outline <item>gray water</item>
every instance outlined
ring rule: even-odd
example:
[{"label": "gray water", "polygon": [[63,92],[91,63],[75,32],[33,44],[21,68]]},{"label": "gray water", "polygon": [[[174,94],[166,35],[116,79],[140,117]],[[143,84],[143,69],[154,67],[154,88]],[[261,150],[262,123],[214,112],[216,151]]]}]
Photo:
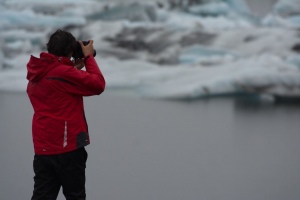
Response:
[{"label": "gray water", "polygon": [[[87,199],[94,200],[284,200],[300,200],[300,125],[299,121],[300,113],[300,106],[252,104],[238,100],[228,99],[219,99],[188,102],[142,100],[132,97],[120,96],[107,92],[100,96],[85,98],[86,112],[92,143],[87,148],[89,155],[87,166]],[[33,176],[32,167],[33,151],[31,137],[31,121],[32,111],[31,106],[25,94],[8,93],[0,93],[0,125],[1,129],[0,154],[1,165],[0,170],[0,192],[1,200],[19,200],[30,199],[33,186]],[[60,193],[59,199],[64,199]]]}]

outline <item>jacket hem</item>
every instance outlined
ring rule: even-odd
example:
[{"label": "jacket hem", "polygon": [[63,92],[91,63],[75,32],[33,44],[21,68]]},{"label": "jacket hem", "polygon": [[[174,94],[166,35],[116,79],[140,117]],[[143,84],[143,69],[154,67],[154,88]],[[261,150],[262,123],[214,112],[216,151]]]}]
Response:
[{"label": "jacket hem", "polygon": [[79,147],[78,147],[67,149],[56,151],[48,151],[38,150],[34,150],[34,153],[37,155],[55,155],[67,153],[81,148],[86,146],[90,144],[89,143],[83,146]]}]

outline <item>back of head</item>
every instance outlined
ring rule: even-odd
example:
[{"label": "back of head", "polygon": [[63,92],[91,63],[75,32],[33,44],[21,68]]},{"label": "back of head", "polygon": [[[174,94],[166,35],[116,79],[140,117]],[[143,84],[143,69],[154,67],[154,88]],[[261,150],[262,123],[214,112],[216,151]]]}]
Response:
[{"label": "back of head", "polygon": [[47,44],[47,49],[49,53],[54,55],[57,56],[69,57],[75,49],[76,47],[76,40],[72,34],[66,31],[65,31],[58,29],[56,32],[51,35],[48,43]]}]

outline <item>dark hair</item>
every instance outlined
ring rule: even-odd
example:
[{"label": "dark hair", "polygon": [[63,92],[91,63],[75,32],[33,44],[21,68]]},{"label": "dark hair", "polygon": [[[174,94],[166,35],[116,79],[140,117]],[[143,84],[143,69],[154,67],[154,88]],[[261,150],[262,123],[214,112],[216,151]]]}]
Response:
[{"label": "dark hair", "polygon": [[77,41],[76,40],[74,36],[70,33],[69,32],[58,29],[56,32],[51,35],[48,43],[47,44],[47,49],[49,53],[54,55],[57,56],[61,56],[66,57],[68,56],[75,50]]}]

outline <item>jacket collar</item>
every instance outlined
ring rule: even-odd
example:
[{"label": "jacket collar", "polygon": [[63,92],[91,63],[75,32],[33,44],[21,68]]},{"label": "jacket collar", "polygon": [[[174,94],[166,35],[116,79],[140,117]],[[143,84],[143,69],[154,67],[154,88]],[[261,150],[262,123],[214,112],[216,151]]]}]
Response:
[{"label": "jacket collar", "polygon": [[43,59],[48,59],[52,61],[57,61],[62,64],[73,66],[74,64],[68,57],[58,56],[56,56],[52,54],[44,52],[43,51],[40,55],[40,58]]}]

